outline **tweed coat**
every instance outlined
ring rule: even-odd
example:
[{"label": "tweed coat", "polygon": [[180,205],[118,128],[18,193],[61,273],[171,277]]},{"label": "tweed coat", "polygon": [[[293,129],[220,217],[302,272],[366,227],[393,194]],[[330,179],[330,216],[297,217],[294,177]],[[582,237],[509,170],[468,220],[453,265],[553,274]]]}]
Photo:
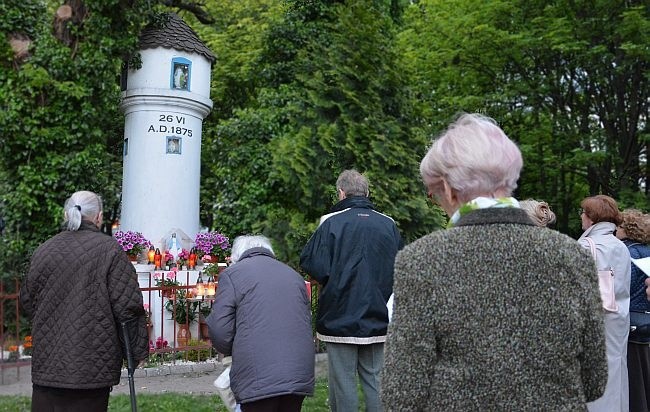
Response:
[{"label": "tweed coat", "polygon": [[142,293],[139,289],[136,273],[126,254],[113,238],[100,232],[94,224],[83,220],[78,231],[63,231],[49,239],[37,248],[32,257],[28,274],[22,283],[20,296],[22,307],[31,318],[33,343],[32,364],[32,382],[42,386],[73,389],[92,389],[108,387],[119,384],[124,356],[118,332],[119,322],[136,317],[138,321],[133,323],[132,346],[134,359],[137,363],[148,356],[148,341]]},{"label": "tweed coat", "polygon": [[614,268],[614,290],[618,309],[617,313],[606,312],[604,316],[607,349],[608,371],[608,381],[604,396],[587,406],[590,412],[625,412],[629,410],[629,389],[627,363],[627,344],[630,324],[629,315],[631,263],[628,247],[613,234],[616,228],[615,223],[605,222],[599,222],[588,228],[578,240],[582,247],[590,249],[585,237],[591,238],[595,244],[598,269]]},{"label": "tweed coat", "polygon": [[603,317],[593,259],[575,240],[552,230],[535,227],[523,210],[514,208],[491,208],[473,211],[461,217],[454,228],[432,233],[408,245],[397,257],[395,266],[394,313],[389,327],[381,385],[382,399],[387,411],[567,411],[586,410],[585,403],[601,396],[606,385],[607,373]]}]

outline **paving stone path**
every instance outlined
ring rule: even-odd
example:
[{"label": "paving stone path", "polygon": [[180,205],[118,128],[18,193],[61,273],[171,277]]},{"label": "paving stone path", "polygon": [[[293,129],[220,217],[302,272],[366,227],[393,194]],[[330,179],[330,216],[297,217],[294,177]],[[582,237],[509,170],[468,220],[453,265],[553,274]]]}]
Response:
[{"label": "paving stone path", "polygon": [[[134,382],[136,394],[144,393],[151,394],[168,393],[166,392],[208,395],[216,395],[216,389],[213,385],[214,381],[225,368],[224,364],[215,361],[190,364],[179,363],[174,365],[165,365],[157,367],[137,369],[134,374]],[[31,374],[31,366],[24,366],[19,369],[15,368],[5,368],[0,371],[1,376],[0,385],[0,395],[12,395],[31,396],[32,391]],[[327,362],[326,354],[317,354],[315,372],[317,377],[327,377]],[[124,370],[120,383],[113,388],[112,394],[129,394],[128,374]]]}]

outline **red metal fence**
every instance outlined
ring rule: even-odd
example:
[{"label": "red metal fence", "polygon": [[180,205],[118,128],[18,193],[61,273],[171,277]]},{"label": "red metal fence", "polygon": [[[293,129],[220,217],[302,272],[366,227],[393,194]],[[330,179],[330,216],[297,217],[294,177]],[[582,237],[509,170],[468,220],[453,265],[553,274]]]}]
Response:
[{"label": "red metal fence", "polygon": [[28,354],[31,347],[31,337],[27,336],[21,336],[20,325],[20,310],[18,298],[18,293],[20,285],[17,279],[13,281],[4,281],[0,282],[0,317],[3,321],[2,328],[0,328],[0,345],[2,352],[0,359],[0,384],[5,384],[5,370],[8,369],[14,370],[19,379],[22,368],[31,364],[30,358],[21,355],[25,349]]},{"label": "red metal fence", "polygon": [[[189,271],[184,275],[176,275],[176,280],[183,284],[167,286],[158,286],[154,274],[150,273],[145,286],[140,288],[143,294],[144,301],[149,303],[149,317],[151,321],[148,326],[150,343],[149,364],[175,363],[181,361],[201,362],[220,355],[212,348],[203,315],[201,316],[202,308],[211,307],[215,296],[196,296],[196,283],[191,281]],[[3,326],[0,330],[0,345],[2,349],[0,360],[0,384],[5,384],[5,371],[10,369],[12,374],[20,378],[21,369],[31,365],[31,336],[24,330],[30,330],[21,317],[18,292],[21,285],[18,280],[0,282],[0,319],[3,319]],[[185,313],[187,318],[191,317],[189,309],[198,311],[193,318],[197,321],[198,334],[195,339],[184,340],[179,338],[180,325],[171,319],[177,319],[178,304],[186,304]],[[314,281],[306,283],[312,304],[312,313],[315,313],[318,297],[318,286]],[[315,350],[320,353],[319,342],[315,339]],[[155,313],[150,310],[154,306]]]}]

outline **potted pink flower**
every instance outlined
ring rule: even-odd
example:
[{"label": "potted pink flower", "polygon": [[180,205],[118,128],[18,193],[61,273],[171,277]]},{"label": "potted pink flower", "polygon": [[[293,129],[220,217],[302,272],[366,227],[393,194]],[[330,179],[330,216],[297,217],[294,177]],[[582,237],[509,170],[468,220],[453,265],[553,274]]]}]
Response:
[{"label": "potted pink flower", "polygon": [[113,236],[132,261],[137,261],[138,257],[140,257],[142,253],[152,247],[152,243],[139,232],[127,231],[116,231]]},{"label": "potted pink flower", "polygon": [[224,261],[230,254],[230,245],[228,237],[218,232],[207,232],[197,233],[195,240],[195,248],[200,259],[201,259],[206,263],[216,263],[220,261]]},{"label": "potted pink flower", "polygon": [[177,266],[179,269],[183,266],[186,266],[188,263],[188,261],[190,253],[187,249],[183,249],[179,252],[177,260]]}]

